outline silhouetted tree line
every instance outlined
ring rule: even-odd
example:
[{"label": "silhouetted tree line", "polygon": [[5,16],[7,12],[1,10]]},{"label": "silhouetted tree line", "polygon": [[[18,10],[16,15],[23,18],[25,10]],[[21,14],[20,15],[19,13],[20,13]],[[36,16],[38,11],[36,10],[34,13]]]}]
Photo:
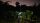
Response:
[{"label": "silhouetted tree line", "polygon": [[[13,12],[17,11],[21,12],[19,11],[23,12],[27,12],[25,11],[28,10],[33,11],[33,15],[39,16],[40,14],[40,3],[37,7],[35,3],[34,6],[30,6],[22,5],[20,6],[19,4],[21,3],[17,2],[16,3],[16,7],[13,6],[8,4],[8,2],[4,2],[0,1],[0,17],[5,16],[12,16],[7,14],[11,14],[7,12],[10,10],[12,11],[13,9]],[[32,15],[32,17],[33,17],[33,16]],[[6,19],[7,19],[7,18],[6,17]]]}]

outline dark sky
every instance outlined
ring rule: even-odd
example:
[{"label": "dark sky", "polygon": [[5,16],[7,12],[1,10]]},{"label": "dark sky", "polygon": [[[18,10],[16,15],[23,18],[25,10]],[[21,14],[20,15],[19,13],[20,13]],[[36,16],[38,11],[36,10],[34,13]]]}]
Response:
[{"label": "dark sky", "polygon": [[28,6],[30,6],[34,5],[35,2],[37,5],[38,1],[39,0],[1,0],[5,2],[6,1],[11,1],[9,3],[10,5],[14,5],[15,7],[15,2],[18,2],[23,5],[24,4]]},{"label": "dark sky", "polygon": [[34,5],[34,3],[38,4],[38,0],[16,0],[22,4],[24,4],[28,6],[30,6]]},{"label": "dark sky", "polygon": [[7,3],[10,3],[8,4],[15,6],[15,4],[16,0],[2,0],[0,1],[6,2],[7,1],[11,1]]},{"label": "dark sky", "polygon": [[22,3],[20,4],[24,4],[28,6],[29,6],[34,4],[33,0],[18,0],[18,2]]}]

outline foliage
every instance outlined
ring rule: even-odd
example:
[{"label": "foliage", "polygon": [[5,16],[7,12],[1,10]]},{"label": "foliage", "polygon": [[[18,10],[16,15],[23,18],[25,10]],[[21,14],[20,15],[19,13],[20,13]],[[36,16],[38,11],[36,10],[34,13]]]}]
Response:
[{"label": "foliage", "polygon": [[[25,11],[27,12],[17,12],[16,10],[16,14],[20,17],[17,17],[21,19],[19,20],[23,23],[24,23],[24,19],[29,20],[30,20],[32,15],[33,15],[33,12],[28,10]],[[27,17],[27,18],[26,19],[26,17]]]}]

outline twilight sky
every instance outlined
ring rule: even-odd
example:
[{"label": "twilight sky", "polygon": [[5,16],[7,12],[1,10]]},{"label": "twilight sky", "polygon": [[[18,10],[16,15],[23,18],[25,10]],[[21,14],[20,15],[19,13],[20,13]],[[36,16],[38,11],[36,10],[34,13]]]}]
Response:
[{"label": "twilight sky", "polygon": [[11,5],[15,6],[15,4],[16,0],[1,0],[4,2],[9,1],[11,2],[8,2],[10,6]]},{"label": "twilight sky", "polygon": [[30,6],[34,5],[34,1],[37,5],[38,4],[38,0],[1,0],[5,2],[6,1],[11,1],[7,3],[10,3],[8,4],[15,6],[15,2],[18,2],[23,5],[24,4],[28,6]]}]

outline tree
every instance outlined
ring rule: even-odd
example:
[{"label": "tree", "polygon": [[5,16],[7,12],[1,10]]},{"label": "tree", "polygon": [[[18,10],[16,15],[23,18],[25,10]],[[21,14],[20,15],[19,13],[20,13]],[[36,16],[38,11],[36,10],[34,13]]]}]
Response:
[{"label": "tree", "polygon": [[16,11],[20,11],[20,5],[19,4],[21,3],[17,2],[16,3]]}]

